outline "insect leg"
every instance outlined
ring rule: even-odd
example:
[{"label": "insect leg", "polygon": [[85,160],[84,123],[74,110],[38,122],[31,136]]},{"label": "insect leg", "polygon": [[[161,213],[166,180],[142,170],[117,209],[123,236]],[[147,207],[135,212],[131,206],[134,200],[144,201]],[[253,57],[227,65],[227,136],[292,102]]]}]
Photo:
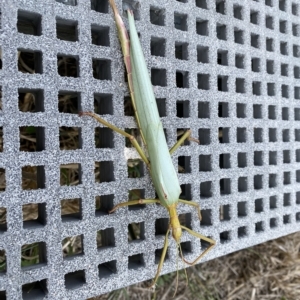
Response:
[{"label": "insect leg", "polygon": [[130,206],[132,205],[145,204],[160,203],[159,199],[140,199],[138,200],[134,200],[126,202],[120,203],[113,207],[109,212],[110,213],[114,212],[115,210],[121,207]]},{"label": "insect leg", "polygon": [[150,167],[150,163],[144,152],[134,137],[134,136],[131,135],[127,133],[123,130],[106,121],[97,115],[91,112],[82,112],[81,111],[80,116],[85,115],[91,116],[92,117],[105,126],[115,131],[128,138],[132,144],[134,146],[144,162],[145,162],[148,168]]},{"label": "insect leg", "polygon": [[175,144],[169,151],[170,155],[174,153],[180,145],[182,145],[185,140],[188,139],[196,142],[199,143],[199,141],[198,140],[193,138],[189,135],[191,135],[191,130],[189,130],[191,129],[187,130]]},{"label": "insect leg", "polygon": [[197,208],[198,214],[200,221],[202,220],[201,210],[200,209],[200,205],[197,203],[193,201],[190,201],[179,199],[179,202],[187,205],[193,206]]},{"label": "insect leg", "polygon": [[184,257],[182,257],[183,261],[189,265],[193,265],[197,263],[198,261],[199,260],[204,256],[215,246],[216,242],[213,240],[192,230],[186,227],[181,225],[181,228],[187,231],[192,235],[209,243],[210,243],[210,246],[202,253],[192,262],[190,262],[186,261]]}]

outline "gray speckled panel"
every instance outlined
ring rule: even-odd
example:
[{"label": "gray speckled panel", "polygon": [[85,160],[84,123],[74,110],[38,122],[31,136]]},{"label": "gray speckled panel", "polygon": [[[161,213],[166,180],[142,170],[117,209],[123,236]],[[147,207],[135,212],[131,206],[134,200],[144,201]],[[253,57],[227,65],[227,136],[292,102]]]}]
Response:
[{"label": "gray speckled panel", "polygon": [[[0,248],[5,250],[7,258],[7,271],[0,276],[0,291],[9,299],[22,299],[22,285],[42,280],[48,299],[84,299],[111,291],[137,282],[153,278],[156,271],[155,250],[163,247],[165,225],[163,220],[169,216],[163,207],[152,205],[137,209],[122,208],[110,215],[95,211],[95,197],[99,195],[108,207],[127,200],[129,189],[144,189],[145,198],[155,197],[147,170],[142,178],[128,178],[126,159],[137,156],[135,152],[125,147],[125,138],[113,133],[113,148],[95,148],[94,131],[99,125],[94,120],[74,114],[58,113],[58,98],[59,91],[74,91],[79,97],[79,108],[87,112],[94,107],[94,94],[102,94],[102,102],[111,99],[113,114],[104,117],[121,128],[136,128],[133,116],[124,116],[124,96],[128,96],[121,53],[114,22],[107,0],[98,1],[98,8],[92,11],[90,1],[18,0],[1,0],[1,17],[0,40],[3,64],[0,73],[3,106],[0,115],[0,125],[3,129],[4,150],[0,155],[0,167],[6,170],[6,190],[0,193],[0,206],[7,208],[7,229],[0,234]],[[178,207],[179,214],[186,214],[188,222],[193,230],[214,238],[218,244],[202,261],[211,259],[297,231],[300,227],[300,31],[300,5],[298,0],[225,0],[172,0],[166,1],[144,0],[138,8],[136,22],[159,105],[166,114],[162,119],[170,147],[175,143],[177,128],[191,128],[195,137],[200,139],[200,145],[191,143],[180,148],[172,158],[176,166],[180,157],[184,157],[186,173],[179,173],[180,182],[184,185],[186,198],[200,203],[204,219],[200,223],[194,208],[182,205]],[[19,152],[19,126],[44,126],[45,151],[32,153]],[[35,113],[23,113],[18,110],[18,89],[44,90],[44,111]],[[59,145],[59,126],[81,127],[81,150],[61,151]],[[21,189],[21,168],[28,165],[41,167],[41,180],[45,176],[44,188],[31,191]],[[17,72],[17,49],[25,49],[39,54],[40,73],[28,74]],[[29,269],[21,268],[21,245],[39,242],[41,255],[45,256],[45,263]],[[77,186],[60,186],[60,164],[80,163],[81,181]],[[60,199],[81,198],[81,219],[63,222],[61,216]],[[24,226],[22,220],[22,204],[39,203],[45,223],[39,226]],[[79,77],[59,77],[57,70],[57,54],[75,57],[78,61]],[[61,243],[64,237],[83,236],[83,255],[63,260]],[[56,20],[68,20],[65,24],[77,24],[78,42],[64,41],[56,38]],[[40,19],[40,34],[24,34],[17,31],[18,15]],[[106,74],[111,73],[111,80],[98,80],[93,77],[92,59],[107,60]],[[201,242],[184,232],[182,241],[187,243],[187,258],[191,260],[199,255]],[[162,274],[176,270],[176,245],[172,239]],[[140,223],[143,239],[128,243],[128,223]],[[106,46],[91,44],[91,25],[102,28]],[[97,249],[96,232],[104,229],[108,247]],[[94,162],[101,162],[100,169],[106,182],[95,182]],[[122,8],[122,0],[116,0],[118,7]]]}]

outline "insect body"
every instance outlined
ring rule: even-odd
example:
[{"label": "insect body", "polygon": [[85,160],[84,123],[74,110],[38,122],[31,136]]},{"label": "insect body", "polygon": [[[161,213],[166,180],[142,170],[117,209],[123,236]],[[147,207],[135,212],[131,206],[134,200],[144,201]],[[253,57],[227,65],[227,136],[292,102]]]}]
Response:
[{"label": "insect body", "polygon": [[177,175],[170,156],[183,142],[186,138],[190,137],[190,133],[189,129],[169,151],[163,130],[162,124],[160,120],[152,86],[134,22],[132,11],[128,11],[128,16],[130,32],[130,42],[123,22],[115,5],[114,0],[109,0],[110,4],[113,9],[117,26],[127,71],[129,88],[138,125],[141,132],[142,138],[148,150],[149,159],[136,141],[134,137],[122,130],[109,123],[95,114],[88,112],[81,113],[81,115],[87,115],[91,116],[104,125],[112,129],[129,138],[132,143],[149,169],[153,183],[159,199],[142,199],[121,203],[115,206],[110,212],[114,211],[118,208],[125,206],[140,204],[159,203],[165,207],[169,212],[170,218],[169,228],[166,235],[163,251],[153,283],[155,284],[162,268],[168,245],[168,237],[170,230],[181,252],[180,241],[182,234],[182,229],[186,230],[192,235],[208,242],[210,245],[197,259],[192,262],[188,262],[182,257],[183,261],[190,265],[194,264],[210,250],[215,245],[215,241],[196,232],[180,224],[176,208],[179,203],[191,205],[197,208],[200,220],[201,218],[200,209],[198,203],[179,199],[181,191]]}]

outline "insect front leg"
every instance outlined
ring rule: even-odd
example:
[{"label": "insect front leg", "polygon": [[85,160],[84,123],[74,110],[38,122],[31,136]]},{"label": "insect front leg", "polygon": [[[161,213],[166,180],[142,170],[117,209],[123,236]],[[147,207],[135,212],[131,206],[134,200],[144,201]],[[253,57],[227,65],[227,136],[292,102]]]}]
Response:
[{"label": "insect front leg", "polygon": [[189,130],[191,129],[187,130],[175,144],[169,151],[170,155],[174,153],[183,143],[186,139],[197,142],[199,145],[199,141],[198,140],[191,137],[191,130]]}]

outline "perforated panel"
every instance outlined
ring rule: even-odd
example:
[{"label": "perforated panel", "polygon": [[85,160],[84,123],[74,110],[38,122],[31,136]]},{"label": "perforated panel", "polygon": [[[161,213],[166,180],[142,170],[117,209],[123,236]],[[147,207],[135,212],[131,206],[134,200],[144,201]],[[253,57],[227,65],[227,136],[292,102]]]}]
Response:
[{"label": "perforated panel", "polygon": [[[1,260],[0,299],[39,299],[47,295],[49,299],[84,299],[154,277],[168,225],[168,214],[163,207],[156,205],[123,208],[110,215],[106,212],[116,204],[126,201],[135,193],[140,197],[153,198],[155,194],[148,172],[143,164],[134,165],[135,176],[127,165],[128,160],[139,157],[122,136],[102,127],[92,119],[78,116],[79,111],[95,111],[120,128],[137,128],[134,118],[127,108],[129,92],[125,81],[123,62],[113,17],[107,1],[1,0],[1,18],[0,41],[2,60],[0,75],[2,98],[0,121],[2,146],[0,156],[1,187],[0,198],[1,215],[0,240]],[[169,147],[173,146],[180,130],[190,128],[200,143],[186,142],[172,157],[175,166],[179,165],[179,178],[183,192],[182,198],[195,201],[201,205],[203,218],[200,223],[196,210],[189,206],[179,205],[178,210],[182,224],[216,240],[217,245],[202,261],[210,259],[297,231],[300,227],[300,41],[300,4],[295,0],[225,1],[205,0],[165,1],[145,0],[135,7],[136,21]],[[187,260],[193,260],[207,245],[183,232],[182,247]],[[171,240],[162,274],[176,270],[176,243]],[[21,263],[26,253],[25,249],[35,248],[35,263],[28,266]],[[63,255],[63,247],[69,247],[65,241],[76,241],[78,248],[76,255]],[[28,221],[24,214],[28,204],[36,207],[37,215]],[[33,134],[36,148],[22,148],[23,142],[30,140],[27,134]],[[72,130],[73,137],[71,143],[64,144],[63,134]],[[33,106],[29,108],[25,104],[28,93],[34,96]],[[72,205],[75,213],[63,214],[64,205]],[[138,234],[129,234],[133,227]],[[118,0],[117,4],[120,9],[123,3]]]}]

